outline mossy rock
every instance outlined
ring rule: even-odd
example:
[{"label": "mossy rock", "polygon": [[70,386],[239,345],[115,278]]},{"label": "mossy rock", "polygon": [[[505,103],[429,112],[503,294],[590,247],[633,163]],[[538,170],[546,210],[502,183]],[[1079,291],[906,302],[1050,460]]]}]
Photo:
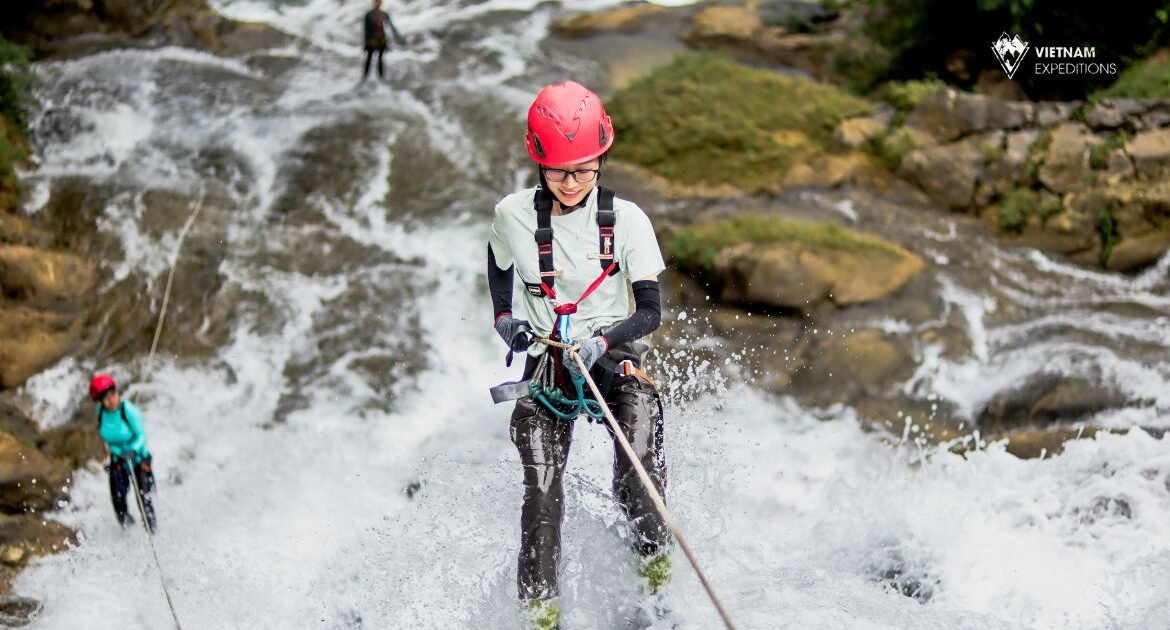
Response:
[{"label": "mossy rock", "polygon": [[868,112],[870,105],[838,89],[801,78],[743,66],[725,58],[710,54],[685,54],[621,90],[607,103],[615,125],[616,142],[613,156],[641,166],[673,182],[716,186],[727,183],[745,191],[777,190],[792,165],[834,150],[833,134],[840,120]]},{"label": "mossy rock", "polygon": [[833,223],[809,223],[788,221],[762,215],[742,215],[676,230],[667,240],[673,262],[682,270],[695,272],[710,279],[723,301],[759,304],[774,308],[807,312],[828,304],[845,306],[878,300],[897,291],[924,268],[924,261],[898,245],[873,236],[852,231]]}]

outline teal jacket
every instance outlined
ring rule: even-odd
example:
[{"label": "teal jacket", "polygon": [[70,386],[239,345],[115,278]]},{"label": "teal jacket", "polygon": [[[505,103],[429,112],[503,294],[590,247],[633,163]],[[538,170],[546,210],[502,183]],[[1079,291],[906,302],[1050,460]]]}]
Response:
[{"label": "teal jacket", "polygon": [[99,404],[96,409],[99,416],[99,434],[108,444],[113,457],[125,457],[136,453],[138,461],[144,459],[150,455],[146,445],[146,437],[143,425],[141,412],[132,402],[122,401],[117,409],[110,411]]}]

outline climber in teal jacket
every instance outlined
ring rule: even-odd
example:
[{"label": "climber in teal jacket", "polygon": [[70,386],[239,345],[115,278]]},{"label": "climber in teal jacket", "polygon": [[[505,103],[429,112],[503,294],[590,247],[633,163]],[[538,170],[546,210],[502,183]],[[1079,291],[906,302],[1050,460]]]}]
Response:
[{"label": "climber in teal jacket", "polygon": [[110,448],[111,458],[107,467],[113,504],[117,518],[122,525],[130,525],[135,521],[128,510],[127,498],[130,488],[130,472],[132,468],[140,492],[142,507],[150,532],[155,530],[156,522],[152,502],[154,479],[152,468],[152,457],[146,445],[146,436],[140,411],[132,402],[121,400],[115,381],[107,374],[98,374],[91,380],[89,390],[91,398],[95,401],[100,435]]}]

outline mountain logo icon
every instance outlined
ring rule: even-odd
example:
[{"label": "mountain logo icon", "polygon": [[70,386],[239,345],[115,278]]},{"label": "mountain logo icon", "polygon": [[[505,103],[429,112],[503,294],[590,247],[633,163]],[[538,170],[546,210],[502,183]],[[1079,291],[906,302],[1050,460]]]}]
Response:
[{"label": "mountain logo icon", "polygon": [[1009,37],[1004,31],[999,38],[992,45],[992,50],[1008,77],[1012,79],[1022,63],[1028,49],[1029,45],[1017,35]]}]

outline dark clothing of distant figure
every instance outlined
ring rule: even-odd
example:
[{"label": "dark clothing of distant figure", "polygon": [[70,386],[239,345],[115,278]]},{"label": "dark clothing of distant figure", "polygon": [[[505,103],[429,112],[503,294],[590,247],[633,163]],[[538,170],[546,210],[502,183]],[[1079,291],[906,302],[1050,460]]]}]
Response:
[{"label": "dark clothing of distant figure", "polygon": [[392,22],[388,13],[376,9],[368,12],[364,19],[364,31],[366,55],[362,77],[363,81],[367,78],[373,56],[377,53],[377,69],[379,78],[384,78],[383,55],[387,49],[388,43],[386,29],[387,25],[394,36],[396,42],[401,43],[403,39]]}]

